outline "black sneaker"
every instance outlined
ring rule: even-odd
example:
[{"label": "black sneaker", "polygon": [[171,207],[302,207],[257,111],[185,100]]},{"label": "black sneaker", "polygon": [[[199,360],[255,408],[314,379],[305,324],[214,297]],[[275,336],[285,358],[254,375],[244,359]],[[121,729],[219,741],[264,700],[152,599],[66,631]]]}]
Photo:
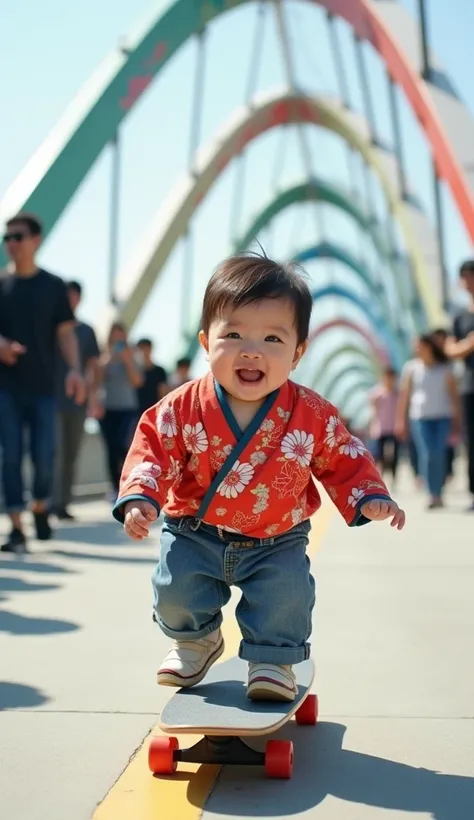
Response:
[{"label": "black sneaker", "polygon": [[13,528],[6,542],[0,546],[0,552],[6,552],[18,554],[23,554],[27,552],[27,548],[25,535],[20,529]]},{"label": "black sneaker", "polygon": [[45,511],[40,512],[33,512],[36,533],[38,540],[49,540],[52,534],[52,530],[49,521],[48,513]]}]

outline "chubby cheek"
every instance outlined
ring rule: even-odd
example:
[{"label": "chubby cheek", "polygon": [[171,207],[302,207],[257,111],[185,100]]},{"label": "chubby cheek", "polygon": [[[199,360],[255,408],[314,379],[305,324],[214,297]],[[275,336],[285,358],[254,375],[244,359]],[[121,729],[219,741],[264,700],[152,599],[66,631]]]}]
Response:
[{"label": "chubby cheek", "polygon": [[230,352],[217,345],[218,346],[211,346],[209,350],[209,360],[210,366],[213,372],[217,373],[217,372],[221,373],[232,369],[232,362],[233,358]]}]

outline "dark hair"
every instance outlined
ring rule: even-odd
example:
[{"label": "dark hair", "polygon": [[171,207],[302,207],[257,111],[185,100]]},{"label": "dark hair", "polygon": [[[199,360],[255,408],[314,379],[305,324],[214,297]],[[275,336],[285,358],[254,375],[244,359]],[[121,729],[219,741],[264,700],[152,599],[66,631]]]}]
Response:
[{"label": "dark hair", "polygon": [[178,359],[176,363],[176,367],[179,368],[186,367],[190,367],[192,363],[192,360],[188,357],[183,357],[179,359]]},{"label": "dark hair", "polygon": [[390,376],[396,378],[398,375],[397,371],[391,366],[386,366],[383,371],[384,375],[386,376]]},{"label": "dark hair", "polygon": [[419,336],[419,343],[425,344],[431,349],[434,360],[438,363],[444,363],[448,361],[448,358],[443,349],[437,344],[435,340],[431,334],[423,334]]},{"label": "dark hair", "polygon": [[128,329],[126,325],[122,322],[120,321],[114,321],[111,325],[109,330],[108,337],[109,340],[115,330],[116,330],[123,332],[126,336],[128,333]]},{"label": "dark hair", "polygon": [[82,287],[80,283],[75,280],[70,280],[72,281],[67,282],[67,289],[74,291],[80,298],[82,295]]},{"label": "dark hair", "polygon": [[40,219],[32,213],[24,212],[19,212],[14,216],[7,220],[6,224],[8,228],[13,224],[17,224],[19,223],[24,224],[28,229],[31,236],[41,236],[43,232],[43,225]]},{"label": "dark hair", "polygon": [[446,330],[447,329],[439,327],[441,328],[437,328],[431,332],[433,336],[441,335],[445,337],[448,335]]},{"label": "dark hair", "polygon": [[467,273],[474,273],[474,259],[468,259],[461,264],[459,271],[460,276],[462,277]]},{"label": "dark hair", "polygon": [[151,348],[153,347],[153,343],[149,338],[143,337],[138,340],[136,344],[137,347],[144,346],[150,347]]},{"label": "dark hair", "polygon": [[223,261],[218,267],[209,281],[204,296],[202,315],[202,329],[208,333],[211,322],[229,306],[237,308],[268,298],[281,299],[287,298],[294,307],[298,344],[303,343],[308,337],[312,306],[312,296],[309,286],[299,271],[292,265],[279,263],[263,255],[248,253],[233,256]]}]

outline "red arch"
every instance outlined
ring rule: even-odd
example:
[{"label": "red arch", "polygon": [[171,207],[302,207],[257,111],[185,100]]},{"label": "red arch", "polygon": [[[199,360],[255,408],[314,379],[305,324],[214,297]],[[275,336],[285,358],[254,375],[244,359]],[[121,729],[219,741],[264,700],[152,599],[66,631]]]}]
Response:
[{"label": "red arch", "polygon": [[359,324],[348,319],[338,318],[324,323],[313,329],[309,336],[309,345],[313,344],[321,335],[334,328],[344,328],[349,329],[355,332],[367,342],[376,358],[385,365],[390,365],[390,358],[386,350],[366,328]]},{"label": "red arch", "polygon": [[393,80],[402,87],[423,130],[432,147],[434,160],[439,176],[448,182],[470,237],[474,242],[474,200],[462,168],[457,160],[424,82],[412,67],[388,29],[382,21],[372,0],[309,0],[319,5],[323,5],[331,14],[344,18],[353,28],[358,37],[369,41],[379,53],[384,61]]}]

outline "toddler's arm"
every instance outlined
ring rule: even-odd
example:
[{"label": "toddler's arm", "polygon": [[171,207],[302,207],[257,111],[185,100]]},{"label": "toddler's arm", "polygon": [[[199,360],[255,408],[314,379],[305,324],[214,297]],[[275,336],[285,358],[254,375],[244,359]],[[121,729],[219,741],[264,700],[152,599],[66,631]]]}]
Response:
[{"label": "toddler's arm", "polygon": [[[182,438],[179,420],[179,408],[166,396],[162,401],[144,413],[139,422],[123,467],[118,498],[113,510],[114,517],[121,523],[125,523],[126,514],[130,512],[130,503],[135,510],[133,532],[142,536],[148,535],[149,523],[157,517],[166,500],[169,489],[180,479],[188,457]],[[132,536],[131,517],[126,528],[128,534]],[[146,533],[137,532],[145,527],[147,523]],[[151,516],[150,507],[155,512],[154,519]]]},{"label": "toddler's arm", "polygon": [[319,428],[315,432],[316,443],[311,467],[315,478],[321,482],[349,526],[360,526],[373,521],[378,521],[390,518],[392,526],[402,529],[405,522],[405,514],[392,499],[371,455],[359,439],[351,435],[343,424],[335,407],[327,402],[327,415],[322,419],[318,419]]}]

